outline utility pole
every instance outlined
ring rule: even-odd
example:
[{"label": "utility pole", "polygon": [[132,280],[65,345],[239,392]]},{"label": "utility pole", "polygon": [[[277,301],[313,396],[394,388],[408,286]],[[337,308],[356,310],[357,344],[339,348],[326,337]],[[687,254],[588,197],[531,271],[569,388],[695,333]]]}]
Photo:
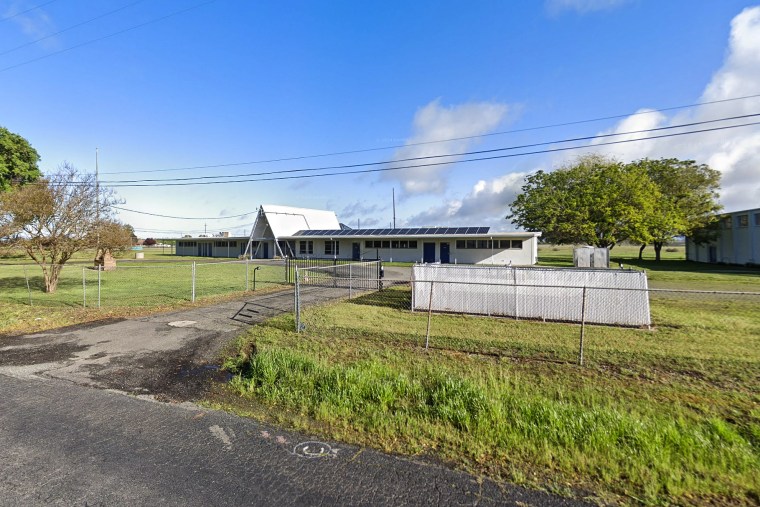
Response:
[{"label": "utility pole", "polygon": [[396,227],[396,218],[395,199],[395,188],[394,186],[392,190],[394,192],[392,193],[393,199],[393,229],[397,228]]},{"label": "utility pole", "polygon": [[97,229],[96,240],[96,259],[100,252],[100,205],[99,182],[99,174],[98,153],[98,149],[96,146],[95,159],[95,183],[96,193],[95,197],[96,201],[96,225]]}]

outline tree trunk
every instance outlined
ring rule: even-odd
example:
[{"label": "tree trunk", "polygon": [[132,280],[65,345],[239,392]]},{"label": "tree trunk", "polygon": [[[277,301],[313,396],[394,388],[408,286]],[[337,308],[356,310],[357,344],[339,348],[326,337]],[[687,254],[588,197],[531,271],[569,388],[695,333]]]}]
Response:
[{"label": "tree trunk", "polygon": [[62,267],[63,266],[55,264],[51,266],[49,272],[44,273],[45,291],[47,293],[53,293],[56,291],[58,282]]},{"label": "tree trunk", "polygon": [[647,245],[648,244],[642,244],[640,247],[638,255],[638,259],[639,261],[643,260],[643,252]]},{"label": "tree trunk", "polygon": [[661,258],[661,251],[663,244],[662,242],[654,242],[653,245],[655,252],[655,260],[660,262]]}]

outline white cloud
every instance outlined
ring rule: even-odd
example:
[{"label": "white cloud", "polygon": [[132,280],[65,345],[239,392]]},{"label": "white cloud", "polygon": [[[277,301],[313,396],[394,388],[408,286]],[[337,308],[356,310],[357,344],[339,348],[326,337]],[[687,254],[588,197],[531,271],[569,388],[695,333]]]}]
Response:
[{"label": "white cloud", "polygon": [[[405,146],[394,153],[394,161],[411,158],[450,154],[466,152],[478,139],[458,139],[463,137],[478,136],[491,132],[502,122],[509,109],[506,104],[485,102],[469,103],[447,107],[441,105],[436,99],[416,112],[414,119],[414,133],[407,141]],[[451,163],[442,165],[405,169],[385,173],[383,178],[401,181],[404,192],[410,194],[433,193],[442,193],[446,188],[446,173],[451,164],[461,157],[453,157],[446,159],[431,159],[427,162],[444,161]],[[394,163],[390,167],[398,165],[414,165],[415,161]],[[443,139],[456,139],[445,143],[430,143]],[[426,163],[425,159],[415,163]]]},{"label": "white cloud", "polygon": [[610,10],[617,8],[631,1],[632,0],[547,0],[545,5],[548,12],[554,15],[559,14],[565,11],[575,11],[579,13],[585,13],[597,11]]},{"label": "white cloud", "polygon": [[512,224],[504,218],[509,213],[509,205],[520,191],[526,172],[515,172],[498,177],[489,181],[481,180],[476,183],[468,194],[461,199],[452,199],[413,216],[407,221],[409,226],[464,226],[487,225],[496,230],[512,229]]},{"label": "white cloud", "polygon": [[[30,6],[25,2],[13,2],[5,11],[3,17],[8,17],[13,16],[10,20],[20,27],[23,33],[31,39],[36,40],[48,36],[50,33],[55,32],[55,24],[48,14],[41,8],[29,10]],[[49,50],[55,49],[59,47],[59,42],[57,38],[53,37],[40,42],[39,44]],[[18,13],[25,12],[22,14]]]},{"label": "white cloud", "polygon": [[[602,147],[597,151],[614,156],[624,161],[647,157],[653,158],[672,157],[695,160],[699,163],[705,163],[722,172],[721,201],[728,210],[757,207],[760,200],[760,125],[699,134],[666,138],[644,142]],[[716,101],[757,94],[760,89],[760,7],[746,8],[732,20],[729,44],[724,63],[705,87],[700,102]],[[685,112],[668,117],[659,113],[635,116],[623,120],[610,131],[618,132],[693,122],[760,112],[760,98],[744,100],[703,105]],[[698,129],[756,121],[751,119],[692,127]]]}]

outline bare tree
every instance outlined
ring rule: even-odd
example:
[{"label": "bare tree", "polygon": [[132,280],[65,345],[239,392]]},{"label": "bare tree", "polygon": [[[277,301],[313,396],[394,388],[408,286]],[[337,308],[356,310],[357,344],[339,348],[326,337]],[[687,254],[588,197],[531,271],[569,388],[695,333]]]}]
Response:
[{"label": "bare tree", "polygon": [[40,266],[43,272],[46,292],[55,292],[61,271],[66,262],[76,253],[89,248],[104,249],[118,248],[122,240],[120,234],[111,234],[120,227],[125,227],[113,220],[110,206],[117,203],[113,191],[99,188],[93,175],[80,173],[69,164],[64,164],[53,174],[36,182],[12,187],[9,192],[0,193],[0,239],[8,246],[21,248]]}]

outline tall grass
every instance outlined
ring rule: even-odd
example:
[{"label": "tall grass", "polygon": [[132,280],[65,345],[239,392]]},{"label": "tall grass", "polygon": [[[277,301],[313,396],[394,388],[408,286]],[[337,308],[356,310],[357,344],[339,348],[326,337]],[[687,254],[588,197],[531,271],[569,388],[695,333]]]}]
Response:
[{"label": "tall grass", "polygon": [[302,429],[395,452],[433,454],[480,474],[538,486],[594,492],[599,498],[626,503],[753,503],[760,499],[760,351],[760,315],[741,305],[734,311],[703,304],[702,310],[712,318],[699,323],[673,299],[652,303],[664,325],[652,331],[595,326],[589,329],[589,366],[581,368],[573,364],[578,326],[444,315],[433,317],[431,343],[437,346],[427,352],[420,346],[425,316],[377,306],[344,302],[306,310],[307,332],[294,334],[292,317],[282,316],[254,329],[238,343],[244,353],[231,357],[225,366],[236,374],[229,389],[264,408],[265,415]]}]

